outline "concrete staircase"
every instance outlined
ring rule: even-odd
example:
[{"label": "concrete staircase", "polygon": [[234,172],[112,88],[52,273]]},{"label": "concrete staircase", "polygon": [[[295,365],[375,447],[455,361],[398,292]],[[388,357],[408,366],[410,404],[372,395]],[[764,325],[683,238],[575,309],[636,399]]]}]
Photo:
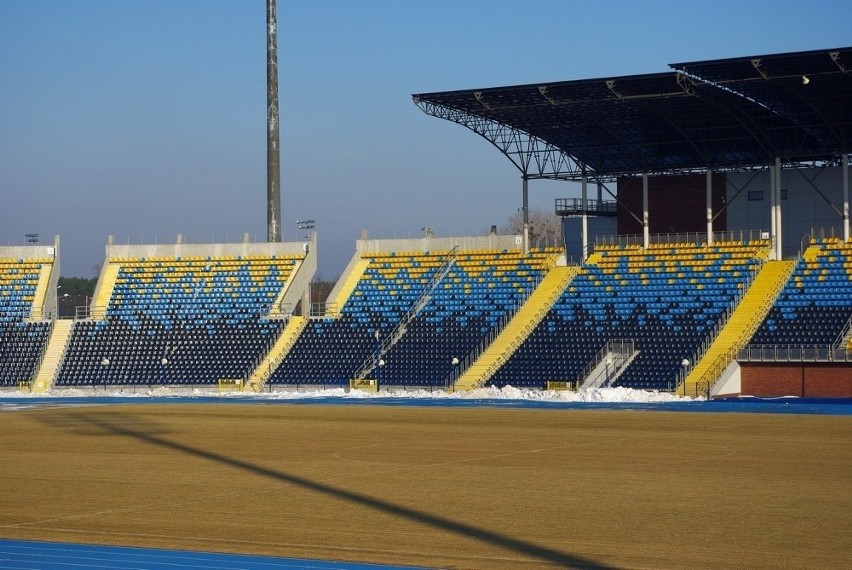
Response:
[{"label": "concrete staircase", "polygon": [[612,385],[640,353],[635,349],[635,341],[628,339],[611,339],[606,344],[580,375],[576,383],[579,391],[608,387]]},{"label": "concrete staircase", "polygon": [[35,379],[31,387],[32,392],[40,393],[49,390],[52,386],[57,374],[68,343],[71,336],[73,325],[73,320],[55,320],[43,358]]},{"label": "concrete staircase", "polygon": [[104,269],[98,283],[98,287],[94,295],[91,306],[91,317],[97,319],[104,319],[108,305],[113,292],[120,269],[120,263],[110,262]]},{"label": "concrete staircase", "polygon": [[292,309],[288,307],[283,307],[283,300],[288,290],[303,262],[300,259],[292,268],[287,280],[281,288],[277,296],[275,301],[271,307],[267,317],[272,319],[279,318],[284,318],[292,312]]},{"label": "concrete staircase", "polygon": [[30,317],[37,320],[45,318],[44,311],[44,307],[50,282],[50,278],[53,268],[53,264],[43,264],[39,273],[39,277],[33,300]]},{"label": "concrete staircase", "polygon": [[365,271],[370,264],[370,260],[366,259],[359,259],[351,270],[347,275],[345,280],[342,285],[338,290],[334,299],[329,299],[329,304],[330,310],[328,316],[339,317],[341,309],[354,290]]},{"label": "concrete staircase", "polygon": [[578,266],[556,266],[551,269],[540,284],[497,337],[467,369],[463,371],[454,385],[454,390],[468,390],[483,385],[508,359],[532,332],[578,272]]},{"label": "concrete staircase", "polygon": [[766,261],[762,268],[723,328],[699,362],[697,362],[684,381],[685,385],[678,388],[678,391],[690,395],[706,394],[722,373],[735,358],[740,349],[745,346],[768,313],[792,272],[795,264],[793,261]]},{"label": "concrete staircase", "polygon": [[246,385],[247,389],[256,392],[262,391],[271,374],[281,362],[292,347],[306,326],[308,321],[307,317],[296,316],[292,316],[267,355],[265,357],[247,380]]}]

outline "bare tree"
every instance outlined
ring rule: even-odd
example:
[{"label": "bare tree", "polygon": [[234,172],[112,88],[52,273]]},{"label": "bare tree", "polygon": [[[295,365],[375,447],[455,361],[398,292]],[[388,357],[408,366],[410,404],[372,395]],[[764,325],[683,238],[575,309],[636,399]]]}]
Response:
[{"label": "bare tree", "polygon": [[[563,245],[561,219],[553,213],[549,213],[541,209],[529,209],[529,237],[531,246],[538,247]],[[518,209],[507,221],[501,229],[502,233],[523,234],[523,211]]]},{"label": "bare tree", "polygon": [[325,280],[318,272],[314,277],[311,283],[311,302],[316,303],[326,302],[330,293],[336,284],[339,278],[331,280]]}]

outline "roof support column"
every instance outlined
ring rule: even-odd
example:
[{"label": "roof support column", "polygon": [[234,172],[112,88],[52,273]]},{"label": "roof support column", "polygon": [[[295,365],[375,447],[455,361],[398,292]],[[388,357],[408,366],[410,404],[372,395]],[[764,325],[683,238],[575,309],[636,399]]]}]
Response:
[{"label": "roof support column", "polygon": [[774,165],[771,165],[769,169],[770,179],[770,190],[769,194],[770,202],[770,225],[771,247],[771,259],[779,259],[775,256],[776,252],[777,235],[778,231],[776,225],[777,222],[775,213],[776,205],[776,194],[775,190],[776,184],[776,174]]},{"label": "roof support column", "polygon": [[523,228],[523,251],[525,255],[529,253],[530,248],[529,239],[529,218],[528,195],[528,177],[526,174],[522,176],[522,206]]},{"label": "roof support column", "polygon": [[650,239],[649,224],[649,178],[647,172],[643,172],[642,179],[642,194],[643,216],[643,247],[647,249],[649,246]]},{"label": "roof support column", "polygon": [[775,201],[775,211],[777,236],[776,245],[776,259],[780,260],[783,259],[783,226],[782,222],[781,177],[782,171],[780,158],[776,157],[775,162],[775,169],[776,173],[775,178],[776,187],[775,190],[776,194]]},{"label": "roof support column", "polygon": [[713,217],[712,194],[712,172],[709,168],[706,173],[706,213],[707,235],[707,243],[709,247],[713,244]]},{"label": "roof support column", "polygon": [[850,220],[849,213],[850,209],[849,200],[849,156],[847,152],[842,155],[842,169],[843,191],[843,237],[844,241],[850,241]]},{"label": "roof support column", "polygon": [[587,185],[587,178],[584,167],[581,183],[582,215],[581,219],[582,223],[581,235],[582,243],[582,261],[584,264],[588,256],[588,245],[589,241],[588,234],[588,218],[587,214],[588,208]]}]

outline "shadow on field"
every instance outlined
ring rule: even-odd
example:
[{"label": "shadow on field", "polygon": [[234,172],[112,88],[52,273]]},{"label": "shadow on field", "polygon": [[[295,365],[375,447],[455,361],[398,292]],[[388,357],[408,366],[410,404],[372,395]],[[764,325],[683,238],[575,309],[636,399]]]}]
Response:
[{"label": "shadow on field", "polygon": [[81,427],[96,428],[108,434],[130,437],[146,443],[204,459],[213,462],[241,469],[249,473],[317,492],[385,513],[447,531],[498,547],[508,549],[527,556],[531,556],[553,565],[570,568],[610,568],[604,564],[522,540],[483,528],[392,503],[370,496],[341,489],[333,486],[222,455],[169,440],[153,431],[146,430],[142,424],[124,421],[120,418],[116,421],[109,417],[79,413],[73,415],[75,422],[67,415],[58,428]]}]

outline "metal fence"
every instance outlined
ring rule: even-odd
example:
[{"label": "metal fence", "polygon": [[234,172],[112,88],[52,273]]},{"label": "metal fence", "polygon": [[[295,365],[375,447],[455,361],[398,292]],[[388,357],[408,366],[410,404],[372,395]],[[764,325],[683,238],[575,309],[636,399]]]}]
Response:
[{"label": "metal fence", "polygon": [[844,348],[827,345],[802,345],[798,346],[780,345],[749,345],[738,352],[737,360],[743,362],[835,362],[848,363],[852,362],[852,352]]}]

